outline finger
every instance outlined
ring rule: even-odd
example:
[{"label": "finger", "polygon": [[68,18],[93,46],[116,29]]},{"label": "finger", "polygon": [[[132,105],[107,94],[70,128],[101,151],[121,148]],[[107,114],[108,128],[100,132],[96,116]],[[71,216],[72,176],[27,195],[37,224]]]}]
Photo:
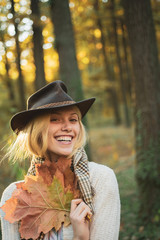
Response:
[{"label": "finger", "polygon": [[70,210],[71,214],[74,210],[75,212],[75,210],[79,204],[84,200],[81,199],[73,199],[71,202],[71,212]]},{"label": "finger", "polygon": [[87,205],[82,201],[82,202],[78,204],[80,205],[76,205],[78,206],[74,209],[73,214],[77,216],[79,216],[84,209],[85,209]]},{"label": "finger", "polygon": [[79,215],[85,210],[83,209],[87,209],[87,211],[91,213],[91,211],[89,207],[83,202],[81,202],[74,211],[73,214],[77,216],[81,216]]},{"label": "finger", "polygon": [[90,210],[91,209],[85,208],[81,213],[79,216],[80,220],[85,220],[83,221],[87,220],[87,216],[92,216],[92,214]]}]

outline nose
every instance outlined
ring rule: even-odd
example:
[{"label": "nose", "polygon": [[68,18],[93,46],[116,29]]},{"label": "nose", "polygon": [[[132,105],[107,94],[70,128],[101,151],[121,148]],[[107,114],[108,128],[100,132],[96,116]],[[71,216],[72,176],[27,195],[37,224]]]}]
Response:
[{"label": "nose", "polygon": [[63,131],[70,132],[72,131],[72,128],[70,123],[66,121],[64,122],[63,122],[61,130]]}]

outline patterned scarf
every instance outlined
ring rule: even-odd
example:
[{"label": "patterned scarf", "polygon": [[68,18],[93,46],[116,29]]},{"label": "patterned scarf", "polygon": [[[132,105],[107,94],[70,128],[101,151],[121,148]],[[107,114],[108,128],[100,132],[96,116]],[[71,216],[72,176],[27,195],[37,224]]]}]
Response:
[{"label": "patterned scarf", "polygon": [[[73,157],[71,166],[72,172],[73,170],[77,178],[80,190],[82,194],[84,202],[89,206],[93,213],[94,213],[93,205],[93,201],[94,191],[91,185],[90,180],[89,170],[88,163],[88,159],[85,150],[82,148],[78,149],[78,150]],[[28,171],[27,175],[36,175],[36,171],[35,166],[37,164],[41,164],[46,160],[43,158],[36,158],[31,161],[31,165]],[[43,240],[45,235],[42,232],[37,240]]]}]

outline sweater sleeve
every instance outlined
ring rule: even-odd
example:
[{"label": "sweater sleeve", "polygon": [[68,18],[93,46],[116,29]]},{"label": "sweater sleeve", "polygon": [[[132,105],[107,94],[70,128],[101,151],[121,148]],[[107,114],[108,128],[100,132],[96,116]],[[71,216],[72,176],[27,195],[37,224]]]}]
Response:
[{"label": "sweater sleeve", "polygon": [[109,168],[105,166],[99,164],[91,163],[91,168],[90,172],[91,178],[91,183],[95,191],[94,202],[93,202],[95,210],[95,213],[93,219],[91,223],[90,234],[90,240],[100,240],[98,239],[105,240],[118,240],[119,233],[120,219],[120,202],[118,186],[116,178],[114,172]]},{"label": "sweater sleeve", "polygon": [[[8,222],[8,221],[4,219],[5,215],[5,214],[1,208],[0,208],[1,221],[2,235],[2,240],[20,240],[20,235],[18,229],[18,222],[12,224]],[[2,195],[0,206],[1,207],[2,207],[7,200],[10,199],[13,192],[16,188],[16,183],[12,183],[5,189]]]}]

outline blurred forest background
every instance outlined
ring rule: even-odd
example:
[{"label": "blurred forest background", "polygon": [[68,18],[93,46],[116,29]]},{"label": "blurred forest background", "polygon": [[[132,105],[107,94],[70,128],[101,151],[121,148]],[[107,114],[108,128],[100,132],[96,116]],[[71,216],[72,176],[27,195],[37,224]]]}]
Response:
[{"label": "blurred forest background", "polygon": [[[0,138],[1,160],[5,152],[4,146],[12,141],[12,133],[9,125],[9,121],[12,115],[26,108],[26,99],[36,90],[50,82],[59,79],[63,80],[69,87],[69,92],[75,100],[96,96],[96,101],[85,121],[88,127],[90,150],[90,160],[106,165],[114,169],[118,179],[122,207],[121,214],[120,239],[127,240],[134,240],[141,239],[160,240],[160,100],[160,68],[159,64],[160,52],[160,0],[154,0],[54,0],[0,0]],[[16,180],[23,179],[29,165],[27,161],[13,164],[6,161],[1,162],[0,173],[0,196],[8,184]]]}]

